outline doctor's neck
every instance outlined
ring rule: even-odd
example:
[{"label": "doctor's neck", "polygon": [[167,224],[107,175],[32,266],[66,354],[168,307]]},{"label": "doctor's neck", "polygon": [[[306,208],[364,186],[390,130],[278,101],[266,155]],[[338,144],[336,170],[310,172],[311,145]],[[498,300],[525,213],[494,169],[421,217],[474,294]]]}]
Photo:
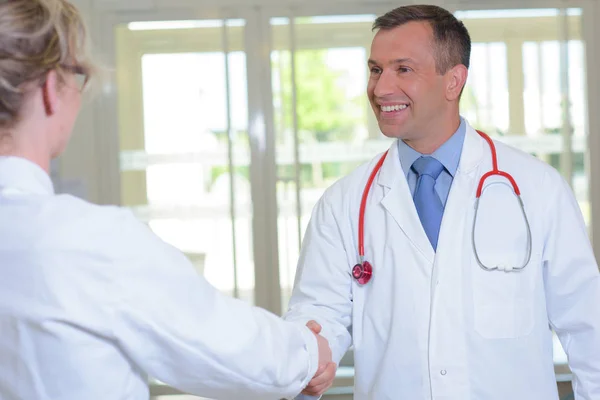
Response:
[{"label": "doctor's neck", "polygon": [[0,130],[0,156],[11,156],[25,159],[36,164],[49,174],[50,162],[53,157],[53,153],[50,148],[46,135],[41,131],[25,121],[11,130]]},{"label": "doctor's neck", "polygon": [[425,125],[420,126],[415,132],[402,139],[408,145],[416,151],[422,154],[428,155],[433,153],[445,143],[458,129],[460,125],[460,116],[458,112],[455,112],[450,115],[437,118],[431,120]]}]

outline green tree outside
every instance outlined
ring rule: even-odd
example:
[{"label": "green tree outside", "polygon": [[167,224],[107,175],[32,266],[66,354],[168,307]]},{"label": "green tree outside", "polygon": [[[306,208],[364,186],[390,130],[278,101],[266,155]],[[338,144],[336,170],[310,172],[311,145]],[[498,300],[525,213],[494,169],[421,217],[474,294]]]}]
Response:
[{"label": "green tree outside", "polygon": [[[296,111],[300,144],[319,142],[350,141],[354,138],[356,126],[365,122],[366,96],[362,95],[348,99],[344,85],[344,71],[331,69],[327,64],[327,49],[297,50],[295,57],[296,87]],[[272,59],[274,107],[275,111],[276,142],[280,144],[290,139],[293,131],[293,105],[291,56],[289,51],[281,51]],[[336,178],[352,170],[356,166],[340,163],[323,163],[319,166],[323,179]],[[302,164],[300,174],[302,187],[314,186],[313,164]],[[294,176],[294,165],[279,165],[278,176]],[[213,181],[220,175],[228,171],[227,166],[215,167],[212,172]],[[249,178],[248,167],[236,168],[236,173]],[[214,132],[220,140],[227,141],[226,132]]]},{"label": "green tree outside", "polygon": [[[354,135],[355,126],[364,120],[364,113],[365,109],[363,95],[352,99],[347,99],[345,89],[342,85],[343,72],[330,69],[326,63],[327,49],[298,50],[295,57],[296,87],[296,110],[298,122],[299,139],[301,143],[315,140],[319,142],[351,140]],[[292,73],[290,51],[279,52],[278,58],[273,64],[273,69],[280,78],[280,92],[275,94],[275,103],[280,105],[281,110],[276,110],[276,125],[280,133],[289,132],[293,129],[292,90]]]}]

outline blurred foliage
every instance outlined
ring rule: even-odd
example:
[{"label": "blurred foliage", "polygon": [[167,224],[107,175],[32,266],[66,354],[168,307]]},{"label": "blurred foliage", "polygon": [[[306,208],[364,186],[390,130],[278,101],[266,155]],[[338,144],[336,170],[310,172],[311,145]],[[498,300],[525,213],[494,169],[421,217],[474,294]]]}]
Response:
[{"label": "blurred foliage", "polygon": [[[296,109],[299,137],[301,143],[315,140],[319,142],[334,141],[347,141],[353,139],[355,126],[363,121],[365,109],[363,95],[352,99],[347,98],[346,90],[343,86],[344,71],[332,70],[327,64],[327,48],[296,51],[295,62],[296,88]],[[293,130],[293,102],[292,79],[291,56],[289,51],[282,51],[274,58],[273,65],[274,76],[279,78],[279,91],[274,91],[275,103],[279,108],[276,112],[276,125],[279,129],[280,136]]]}]

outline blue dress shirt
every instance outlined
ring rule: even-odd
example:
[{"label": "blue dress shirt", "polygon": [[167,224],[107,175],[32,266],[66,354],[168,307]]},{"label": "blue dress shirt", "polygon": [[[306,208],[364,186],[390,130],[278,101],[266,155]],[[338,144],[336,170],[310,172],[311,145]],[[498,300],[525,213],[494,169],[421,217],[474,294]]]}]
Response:
[{"label": "blue dress shirt", "polygon": [[[465,119],[461,118],[459,127],[455,133],[439,148],[430,155],[443,164],[445,168],[436,180],[435,189],[440,198],[443,206],[445,206],[453,179],[458,167],[459,163],[466,131]],[[412,195],[414,196],[417,180],[417,174],[413,171],[411,167],[414,162],[423,155],[409,146],[403,140],[398,140],[398,152],[401,164],[404,172]]]}]

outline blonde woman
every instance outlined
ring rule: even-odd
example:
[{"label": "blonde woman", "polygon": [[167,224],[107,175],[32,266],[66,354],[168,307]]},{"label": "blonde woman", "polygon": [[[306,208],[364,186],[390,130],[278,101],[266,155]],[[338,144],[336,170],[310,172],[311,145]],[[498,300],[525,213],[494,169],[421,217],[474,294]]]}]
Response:
[{"label": "blonde woman", "polygon": [[65,0],[0,0],[0,399],[104,400],[149,398],[147,380],[149,375],[189,393],[215,398],[250,399],[292,397],[301,392],[321,366],[321,372],[331,358],[328,342],[305,327],[282,321],[274,315],[222,295],[198,275],[183,254],[161,241],[124,209],[93,205],[71,196],[55,195],[48,172],[51,159],[61,154],[67,143],[81,103],[81,94],[94,70],[86,54],[85,28],[77,9]]}]

